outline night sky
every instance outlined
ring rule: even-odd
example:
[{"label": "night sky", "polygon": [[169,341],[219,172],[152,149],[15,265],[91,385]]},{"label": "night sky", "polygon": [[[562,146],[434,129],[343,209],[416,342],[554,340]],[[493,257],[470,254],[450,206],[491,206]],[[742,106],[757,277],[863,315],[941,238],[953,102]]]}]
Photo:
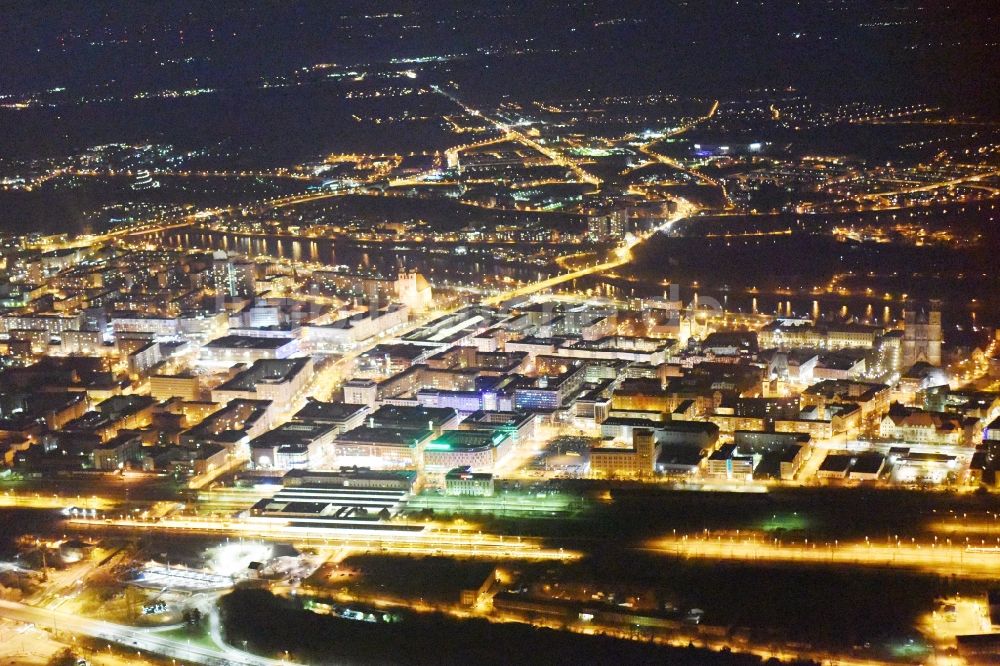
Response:
[{"label": "night sky", "polygon": [[116,2],[58,3],[7,2],[0,31],[0,92],[10,94],[59,86],[74,89],[105,87],[110,91],[176,84],[240,86],[262,77],[319,62],[360,63],[424,55],[468,53],[523,41],[563,52],[546,67],[509,67],[492,74],[486,58],[469,64],[485,94],[551,93],[560,86],[640,93],[665,88],[681,93],[723,94],[745,88],[794,86],[813,95],[925,101],[952,105],[960,111],[986,112],[1000,108],[996,83],[1000,6],[991,2],[955,2],[840,0],[760,0],[533,2],[464,1],[460,2],[358,2],[138,3]]}]

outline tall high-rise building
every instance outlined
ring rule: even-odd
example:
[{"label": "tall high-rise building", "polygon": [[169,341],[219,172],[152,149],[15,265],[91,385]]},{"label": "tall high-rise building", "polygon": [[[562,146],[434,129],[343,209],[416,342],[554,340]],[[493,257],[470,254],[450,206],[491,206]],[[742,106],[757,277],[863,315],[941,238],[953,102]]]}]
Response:
[{"label": "tall high-rise building", "polygon": [[222,251],[218,251],[213,254],[212,276],[214,289],[218,295],[233,297],[248,297],[255,294],[255,267],[253,263],[242,261],[235,261]]},{"label": "tall high-rise building", "polygon": [[942,332],[942,321],[939,301],[931,300],[929,309],[920,308],[916,309],[909,304],[904,311],[904,325],[902,351],[902,367],[907,368],[918,362],[924,362],[937,366],[941,364]]},{"label": "tall high-rise building", "polygon": [[628,230],[628,213],[626,209],[622,208],[607,212],[603,212],[590,215],[587,219],[588,225],[588,235],[594,240],[619,240],[625,237]]}]

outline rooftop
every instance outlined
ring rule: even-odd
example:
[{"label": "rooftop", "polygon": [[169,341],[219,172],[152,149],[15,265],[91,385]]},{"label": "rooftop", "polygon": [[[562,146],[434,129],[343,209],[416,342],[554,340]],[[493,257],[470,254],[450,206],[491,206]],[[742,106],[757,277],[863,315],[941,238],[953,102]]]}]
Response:
[{"label": "rooftop", "polygon": [[304,369],[309,362],[309,358],[298,358],[296,359],[268,359],[258,360],[249,368],[241,372],[232,379],[220,386],[215,390],[246,391],[254,391],[259,383],[280,383],[288,381]]},{"label": "rooftop", "polygon": [[355,404],[335,402],[326,402],[310,399],[303,408],[294,415],[293,419],[297,421],[342,422],[368,410],[367,406]]},{"label": "rooftop", "polygon": [[232,349],[255,350],[273,350],[281,348],[294,340],[294,338],[288,337],[264,337],[233,335],[227,335],[216,339],[206,344],[205,347],[209,349]]},{"label": "rooftop", "polygon": [[336,437],[336,443],[350,443],[373,444],[414,448],[420,443],[430,438],[434,434],[430,430],[422,428],[381,427],[360,426]]},{"label": "rooftop", "polygon": [[436,428],[457,417],[457,411],[451,408],[442,408],[415,406],[384,405],[369,416],[369,421],[378,427],[416,427],[423,428],[429,426]]}]

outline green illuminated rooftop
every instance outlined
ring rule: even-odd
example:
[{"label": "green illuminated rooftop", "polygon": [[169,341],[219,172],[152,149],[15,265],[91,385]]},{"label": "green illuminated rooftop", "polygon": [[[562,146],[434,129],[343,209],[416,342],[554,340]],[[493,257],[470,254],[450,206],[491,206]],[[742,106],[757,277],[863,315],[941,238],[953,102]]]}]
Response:
[{"label": "green illuminated rooftop", "polygon": [[432,451],[471,450],[498,446],[511,437],[510,431],[489,429],[474,429],[470,430],[447,430],[426,445],[426,450]]}]

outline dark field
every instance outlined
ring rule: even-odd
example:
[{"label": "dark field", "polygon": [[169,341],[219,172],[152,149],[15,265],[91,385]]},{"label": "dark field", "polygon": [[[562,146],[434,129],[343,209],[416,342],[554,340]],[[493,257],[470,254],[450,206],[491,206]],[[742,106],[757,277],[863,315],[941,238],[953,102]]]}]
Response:
[{"label": "dark field", "polygon": [[499,521],[490,527],[566,540],[568,544],[595,541],[638,544],[650,539],[670,536],[675,529],[678,534],[712,531],[766,530],[789,540],[808,538],[812,541],[860,540],[867,536],[874,540],[890,537],[932,539],[929,522],[954,514],[983,515],[999,508],[996,498],[988,494],[865,488],[804,488],[772,489],[765,493],[714,492],[623,487],[611,490],[612,502],[596,504],[592,512],[577,520],[548,521],[512,520]]}]

